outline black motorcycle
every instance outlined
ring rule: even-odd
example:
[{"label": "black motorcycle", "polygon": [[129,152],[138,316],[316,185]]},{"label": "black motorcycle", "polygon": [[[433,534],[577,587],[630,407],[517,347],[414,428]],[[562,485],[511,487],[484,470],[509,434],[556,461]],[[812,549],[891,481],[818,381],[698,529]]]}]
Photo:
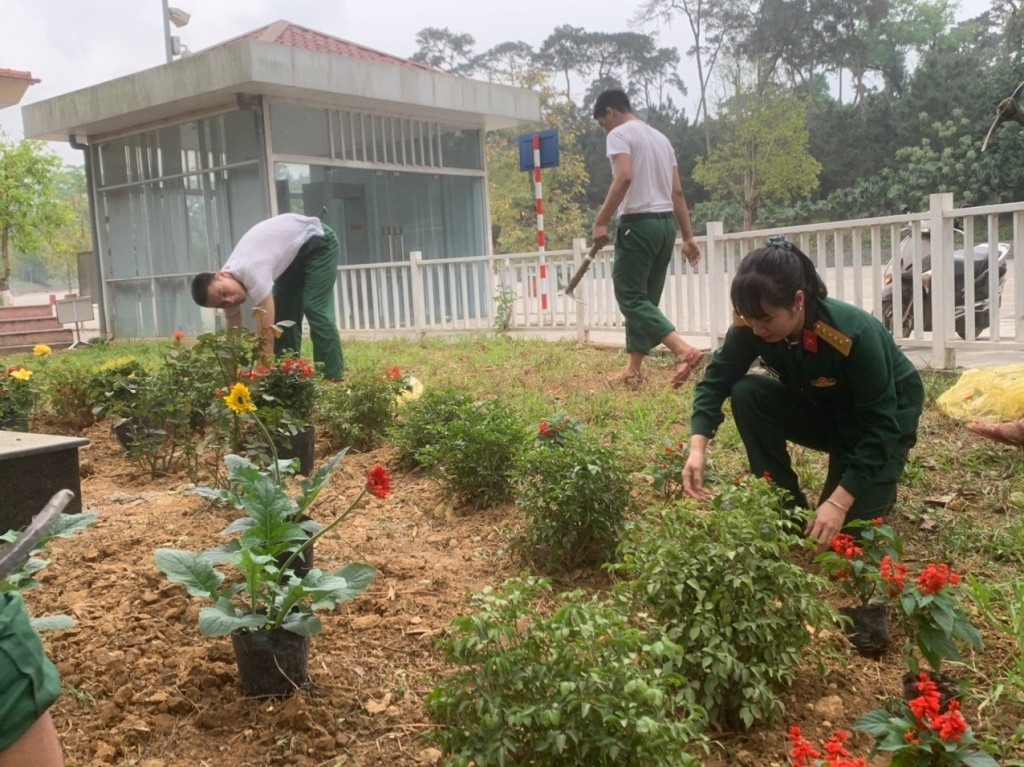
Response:
[{"label": "black motorcycle", "polygon": [[[990,246],[986,243],[975,246],[969,257],[965,257],[965,248],[955,249],[952,254],[955,299],[954,308],[954,323],[957,334],[966,340],[966,280],[971,280],[974,286],[973,303],[975,337],[990,326],[991,320],[989,289]],[[902,327],[902,337],[910,336],[914,328],[914,245],[912,236],[907,230],[899,245]],[[923,331],[932,331],[932,313],[931,256],[930,237],[927,229],[921,229],[921,270]],[[893,315],[894,264],[891,260],[885,271],[885,283],[882,295],[883,320],[891,332],[894,328]],[[996,322],[1007,270],[1007,260],[1011,251],[1011,244],[999,242],[996,260],[998,267],[998,294],[996,298]],[[964,232],[954,228],[954,237],[964,241]]]}]

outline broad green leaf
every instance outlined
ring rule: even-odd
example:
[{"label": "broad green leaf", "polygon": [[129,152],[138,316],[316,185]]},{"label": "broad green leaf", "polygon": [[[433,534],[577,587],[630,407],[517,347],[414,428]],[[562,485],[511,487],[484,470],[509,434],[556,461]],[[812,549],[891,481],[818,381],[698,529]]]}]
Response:
[{"label": "broad green leaf", "polygon": [[259,614],[243,614],[233,608],[227,600],[220,600],[215,607],[205,607],[200,611],[199,620],[199,628],[202,635],[211,637],[226,636],[237,630],[257,629],[269,623],[267,617]]},{"label": "broad green leaf", "polygon": [[73,628],[77,625],[73,618],[67,615],[59,614],[60,615],[45,616],[31,619],[31,626],[38,632],[54,630],[61,630]]},{"label": "broad green leaf", "polygon": [[210,563],[197,554],[186,551],[162,548],[155,551],[156,565],[170,581],[184,585],[190,595],[216,600],[216,595],[224,577],[213,569]]}]

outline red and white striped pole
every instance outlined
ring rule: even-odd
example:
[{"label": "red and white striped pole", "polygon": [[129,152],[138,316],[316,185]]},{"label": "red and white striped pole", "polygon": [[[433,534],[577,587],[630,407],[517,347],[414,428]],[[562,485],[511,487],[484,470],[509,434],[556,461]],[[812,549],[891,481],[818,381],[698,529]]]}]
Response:
[{"label": "red and white striped pole", "polygon": [[547,270],[545,251],[545,240],[541,175],[540,134],[536,132],[533,136],[533,149],[534,179],[537,217],[537,239],[539,254],[539,271],[540,287],[541,309],[546,311],[548,307],[548,298],[546,290]]}]

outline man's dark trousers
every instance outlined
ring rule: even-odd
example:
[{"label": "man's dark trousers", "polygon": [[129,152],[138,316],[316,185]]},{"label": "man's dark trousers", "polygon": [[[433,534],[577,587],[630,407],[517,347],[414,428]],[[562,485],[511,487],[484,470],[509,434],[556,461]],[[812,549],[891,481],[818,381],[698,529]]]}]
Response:
[{"label": "man's dark trousers", "polygon": [[336,234],[324,224],[324,235],[313,237],[302,246],[291,265],[279,276],[274,285],[275,320],[292,320],[295,325],[283,329],[282,335],[275,340],[274,352],[277,356],[293,352],[300,353],[303,315],[309,324],[314,361],[328,380],[341,380],[344,372],[343,354],[335,316],[334,287],[337,276],[339,245]]}]

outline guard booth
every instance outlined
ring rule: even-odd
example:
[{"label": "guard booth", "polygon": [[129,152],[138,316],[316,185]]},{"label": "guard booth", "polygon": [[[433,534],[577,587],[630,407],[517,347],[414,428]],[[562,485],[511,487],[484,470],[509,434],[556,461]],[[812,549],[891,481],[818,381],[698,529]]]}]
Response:
[{"label": "guard booth", "polygon": [[[412,250],[436,260],[490,254],[485,144],[487,131],[534,123],[540,120],[540,97],[535,91],[462,78],[282,20],[217,46],[135,74],[25,106],[22,110],[26,138],[70,142],[84,151],[95,227],[97,290],[92,294],[100,309],[102,328],[115,337],[166,337],[178,330],[192,336],[218,328],[218,313],[194,305],[188,287],[195,272],[218,270],[240,238],[253,224],[285,211],[320,216],[338,234],[341,245],[339,266],[407,261]],[[399,307],[393,289],[376,293]]]}]

